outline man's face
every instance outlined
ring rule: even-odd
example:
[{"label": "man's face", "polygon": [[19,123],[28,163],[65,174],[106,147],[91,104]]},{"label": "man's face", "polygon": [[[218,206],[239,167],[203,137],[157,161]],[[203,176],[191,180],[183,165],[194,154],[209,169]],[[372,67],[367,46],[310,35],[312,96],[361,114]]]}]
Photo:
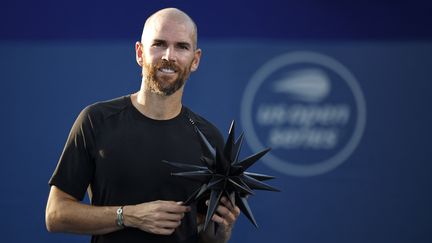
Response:
[{"label": "man's face", "polygon": [[178,65],[175,62],[167,60],[161,59],[152,65],[146,62],[143,63],[142,70],[142,74],[145,79],[146,84],[148,89],[153,92],[161,95],[168,96],[174,93],[182,87],[189,76],[191,71],[190,70],[191,64],[190,64],[183,68]]},{"label": "man's face", "polygon": [[[157,94],[168,96],[174,93],[182,87],[192,71],[197,69],[201,52],[200,50],[195,50],[194,35],[193,27],[189,22],[159,18],[154,20],[146,29],[144,33],[144,37],[141,44],[142,52],[142,74],[145,80],[145,84],[149,90]],[[137,50],[137,56],[139,51]]]}]

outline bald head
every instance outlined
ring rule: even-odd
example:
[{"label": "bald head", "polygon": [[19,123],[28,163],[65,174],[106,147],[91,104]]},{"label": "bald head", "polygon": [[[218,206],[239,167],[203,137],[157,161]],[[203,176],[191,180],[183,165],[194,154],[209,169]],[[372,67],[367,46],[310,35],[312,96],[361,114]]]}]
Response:
[{"label": "bald head", "polygon": [[141,42],[144,43],[147,35],[151,32],[156,30],[157,32],[165,24],[168,22],[172,22],[184,26],[184,31],[190,32],[190,34],[193,44],[195,50],[197,46],[197,28],[195,23],[187,14],[180,10],[175,8],[166,8],[160,10],[156,12],[147,19],[144,25],[143,31],[141,39]]}]

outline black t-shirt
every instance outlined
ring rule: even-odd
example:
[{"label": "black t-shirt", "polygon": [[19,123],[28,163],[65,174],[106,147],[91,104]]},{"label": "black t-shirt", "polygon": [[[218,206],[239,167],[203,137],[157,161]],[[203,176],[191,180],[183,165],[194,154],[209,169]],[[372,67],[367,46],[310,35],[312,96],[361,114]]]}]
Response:
[{"label": "black t-shirt", "polygon": [[[171,120],[153,120],[140,113],[132,104],[130,95],[108,101],[96,103],[85,108],[74,123],[56,169],[49,183],[80,200],[84,197],[87,187],[90,191],[92,205],[116,206],[125,205],[132,205],[157,200],[185,201],[199,185],[197,182],[171,175],[176,169],[160,161],[165,160],[185,163],[200,164],[201,148],[192,120],[213,146],[221,147],[223,143],[223,138],[217,129],[207,121],[183,106],[180,114]],[[151,234],[132,228],[128,228],[104,235],[92,236],[92,242],[153,242],[197,242],[197,231],[196,218],[197,206],[193,203],[191,212],[186,214],[181,224],[171,236],[164,236]]]}]

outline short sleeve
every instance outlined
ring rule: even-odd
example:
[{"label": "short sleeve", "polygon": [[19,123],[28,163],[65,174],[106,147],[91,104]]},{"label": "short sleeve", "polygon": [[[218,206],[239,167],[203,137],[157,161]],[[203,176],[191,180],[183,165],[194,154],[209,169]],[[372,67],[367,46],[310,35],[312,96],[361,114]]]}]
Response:
[{"label": "short sleeve", "polygon": [[93,177],[94,171],[94,153],[93,151],[95,147],[94,140],[94,116],[91,111],[91,107],[86,107],[79,115],[73,125],[58,163],[56,168],[49,182],[49,185],[54,185],[63,191],[69,194],[79,200],[83,200],[86,191]]}]

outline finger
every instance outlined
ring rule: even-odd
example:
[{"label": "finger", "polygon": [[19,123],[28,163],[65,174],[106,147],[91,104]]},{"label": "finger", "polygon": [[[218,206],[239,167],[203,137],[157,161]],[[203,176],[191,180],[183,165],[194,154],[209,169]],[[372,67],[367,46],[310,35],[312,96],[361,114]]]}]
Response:
[{"label": "finger", "polygon": [[229,224],[231,224],[235,222],[236,218],[234,214],[227,208],[223,206],[219,205],[216,211],[218,216],[222,218]]},{"label": "finger", "polygon": [[238,218],[240,214],[241,211],[240,211],[239,207],[235,206],[234,210],[232,211],[231,211],[234,215],[237,219]]},{"label": "finger", "polygon": [[171,221],[166,220],[162,221],[159,221],[155,222],[155,226],[158,228],[173,229],[177,228],[181,223],[181,221]]},{"label": "finger", "polygon": [[175,230],[176,229],[166,228],[158,228],[154,230],[151,233],[163,235],[171,235]]},{"label": "finger", "polygon": [[221,198],[221,200],[222,204],[226,207],[231,211],[235,210],[234,209],[234,207],[230,201],[225,197],[225,196]]},{"label": "finger", "polygon": [[216,214],[215,213],[212,217],[212,221],[217,222],[215,223],[221,224],[225,226],[229,226],[229,224],[225,219],[220,216]]},{"label": "finger", "polygon": [[167,212],[183,214],[187,212],[190,212],[191,210],[192,209],[188,206],[185,206],[177,205],[175,206],[171,206],[167,208]]},{"label": "finger", "polygon": [[[224,206],[220,205],[219,205],[216,210],[216,213],[219,215],[213,214],[225,221],[226,224],[233,224],[236,220],[240,213],[240,209],[237,206],[233,208],[232,209],[232,211],[228,208]],[[232,206],[232,204],[225,198],[226,201],[224,201]],[[209,201],[207,199],[206,204],[207,205],[208,205]],[[219,222],[222,223],[222,222],[223,221]]]},{"label": "finger", "polygon": [[192,209],[188,206],[181,205],[175,202],[169,201],[161,201],[159,204],[159,210],[172,213],[183,213],[188,212]]},{"label": "finger", "polygon": [[236,218],[240,215],[240,209],[236,206],[232,204],[230,200],[229,201],[226,197],[222,197],[221,200],[221,202],[225,205],[223,206],[227,207]]},{"label": "finger", "polygon": [[176,202],[176,204],[182,206],[186,207],[186,212],[187,212],[191,211],[191,207],[184,204],[183,203],[185,202],[181,201],[177,201],[179,202]]},{"label": "finger", "polygon": [[175,221],[179,221],[184,217],[184,213],[175,213],[163,212],[159,212],[154,214],[154,220],[164,220]]}]

